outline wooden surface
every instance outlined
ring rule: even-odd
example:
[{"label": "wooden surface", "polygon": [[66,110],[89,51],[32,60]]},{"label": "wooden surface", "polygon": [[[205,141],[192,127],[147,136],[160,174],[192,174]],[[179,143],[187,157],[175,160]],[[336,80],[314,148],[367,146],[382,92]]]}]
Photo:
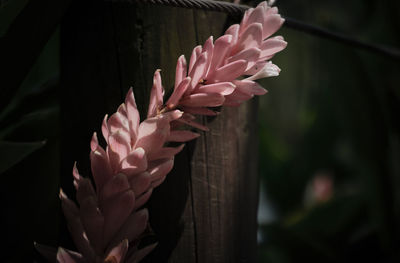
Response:
[{"label": "wooden surface", "polygon": [[[129,87],[133,87],[140,111],[144,117],[155,68],[161,68],[164,87],[168,90],[173,86],[176,59],[183,53],[189,58],[192,49],[212,35],[216,38],[223,33],[227,17],[219,13],[187,10],[168,7],[140,6],[89,1],[79,2],[75,1],[61,26],[61,75],[62,89],[60,94],[62,101],[62,175],[61,183],[68,193],[72,192],[71,168],[74,160],[78,160],[78,167],[85,175],[89,174],[89,143],[93,130],[99,132],[103,115],[115,111]],[[256,217],[258,197],[257,158],[257,100],[253,101],[238,108],[224,108],[218,118],[206,118],[202,121],[210,127],[210,132],[204,134],[195,142],[189,143],[181,154],[177,156],[174,170],[167,176],[167,180],[154,193],[148,204],[151,224],[160,244],[144,262],[254,262],[256,254]],[[62,238],[61,242],[67,243],[68,239]]]}]

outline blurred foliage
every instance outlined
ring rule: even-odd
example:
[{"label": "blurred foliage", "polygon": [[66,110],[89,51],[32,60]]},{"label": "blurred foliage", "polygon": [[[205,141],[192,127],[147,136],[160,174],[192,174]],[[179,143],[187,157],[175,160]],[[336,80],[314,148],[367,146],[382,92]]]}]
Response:
[{"label": "blurred foliage", "polygon": [[28,0],[15,0],[11,1],[9,0],[7,1],[0,1],[0,37],[4,36],[5,33],[12,22],[22,9],[27,4]]},{"label": "blurred foliage", "polygon": [[[400,66],[398,61],[359,50],[334,42],[305,35],[299,32],[284,28],[279,32],[289,43],[287,49],[272,60],[282,68],[280,78],[264,80],[263,85],[271,92],[260,100],[260,174],[267,201],[265,210],[274,216],[260,222],[261,237],[259,255],[260,262],[284,263],[291,262],[400,262],[398,249],[399,245],[400,161],[400,132],[398,118],[400,111],[400,91],[397,78]],[[301,1],[279,0],[277,4],[282,14],[372,42],[400,47],[399,23],[397,17],[400,10],[400,3],[393,1],[353,1],[344,3],[339,1]],[[315,189],[312,182],[322,174],[332,179],[331,194],[326,200],[318,201],[316,196],[308,197]]]},{"label": "blurred foliage", "polygon": [[[16,91],[12,99],[5,105],[0,105],[5,109],[0,112],[0,174],[2,178],[2,185],[0,195],[3,204],[6,208],[1,217],[2,232],[7,237],[7,241],[1,248],[8,253],[3,253],[2,262],[31,262],[35,252],[33,246],[34,240],[42,243],[53,244],[57,243],[58,216],[59,204],[57,196],[57,191],[59,183],[59,117],[58,90],[59,62],[59,33],[57,30],[37,56],[38,58],[21,85]],[[0,35],[4,35],[10,25],[24,7],[28,1],[16,0],[12,1],[2,1],[0,11]],[[1,72],[5,74],[13,74],[13,72]]]}]

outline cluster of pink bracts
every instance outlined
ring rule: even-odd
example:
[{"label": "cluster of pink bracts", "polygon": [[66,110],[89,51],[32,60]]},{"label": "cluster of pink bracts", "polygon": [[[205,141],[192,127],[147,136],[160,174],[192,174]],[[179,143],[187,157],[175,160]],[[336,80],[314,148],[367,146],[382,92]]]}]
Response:
[{"label": "cluster of pink bracts", "polygon": [[[277,8],[269,6],[264,2],[246,12],[241,23],[228,28],[224,35],[214,41],[211,36],[203,45],[194,48],[188,67],[184,55],[178,59],[177,65],[174,92],[164,104],[164,93],[159,69],[155,72],[147,118],[141,123],[131,88],[128,93],[125,101],[110,118],[105,117],[102,127],[102,133],[107,143],[105,151],[99,144],[96,133],[92,136],[90,157],[92,172],[96,188],[94,189],[90,180],[79,175],[75,165],[73,173],[79,207],[61,191],[60,196],[64,213],[67,220],[69,229],[79,253],[59,248],[57,254],[50,255],[49,250],[43,246],[37,246],[42,253],[50,257],[56,257],[59,262],[138,262],[154,248],[157,244],[138,249],[141,237],[148,225],[148,210],[142,207],[150,197],[153,189],[161,184],[173,166],[174,156],[182,150],[184,144],[178,147],[165,147],[168,142],[184,142],[197,138],[199,134],[180,128],[185,124],[203,130],[208,128],[195,121],[195,115],[213,115],[217,114],[210,107],[226,105],[237,106],[255,96],[265,94],[266,90],[253,80],[278,75],[280,69],[269,61],[274,54],[285,48],[287,43],[280,36],[268,38],[280,28],[284,21],[278,13]],[[239,79],[242,75],[249,77]]]}]

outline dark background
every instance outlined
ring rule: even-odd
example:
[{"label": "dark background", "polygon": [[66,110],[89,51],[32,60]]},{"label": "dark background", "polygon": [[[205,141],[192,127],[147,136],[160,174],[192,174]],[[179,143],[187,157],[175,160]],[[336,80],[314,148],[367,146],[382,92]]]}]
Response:
[{"label": "dark background", "polygon": [[[279,77],[263,81],[264,86],[271,92],[260,99],[260,174],[263,190],[263,213],[258,215],[261,225],[260,262],[399,262],[399,201],[400,159],[399,116],[400,110],[399,61],[292,30],[284,28],[279,32],[288,42],[288,48],[272,60],[283,69]],[[396,1],[281,1],[276,2],[282,14],[366,41],[399,47],[399,24],[400,4]],[[323,184],[327,189],[322,197],[314,193],[313,182]]]},{"label": "dark background", "polygon": [[[259,125],[260,133],[260,175],[262,188],[260,209],[259,258],[260,262],[377,262],[400,262],[397,250],[399,246],[400,126],[398,119],[400,111],[400,89],[397,79],[400,67],[399,61],[283,27],[279,32],[289,43],[287,48],[272,60],[282,69],[280,77],[263,80],[262,85],[270,91],[260,99]],[[42,10],[33,14],[54,17],[37,29],[37,38],[48,43],[42,48],[35,48],[35,42],[28,38],[31,33],[28,28],[20,30],[20,41],[9,46],[1,44],[0,51],[3,57],[10,53],[24,54],[30,48],[36,50],[35,59],[25,56],[2,60],[1,79],[11,79],[7,76],[21,76],[11,97],[0,105],[0,159],[2,215],[0,220],[4,239],[2,262],[31,262],[34,254],[33,241],[55,246],[59,241],[60,208],[58,199],[60,154],[59,59],[60,35],[57,28],[62,12],[58,10]],[[397,1],[302,1],[278,0],[277,5],[283,15],[321,26],[368,42],[385,44],[400,47],[399,23],[400,5]],[[28,0],[2,0],[0,4],[0,41],[3,41],[9,27],[27,6]],[[327,189],[322,196],[314,191],[319,180],[314,178],[323,178],[322,185]],[[8,83],[0,80],[3,95]],[[52,32],[50,38],[45,37],[47,31]]]}]

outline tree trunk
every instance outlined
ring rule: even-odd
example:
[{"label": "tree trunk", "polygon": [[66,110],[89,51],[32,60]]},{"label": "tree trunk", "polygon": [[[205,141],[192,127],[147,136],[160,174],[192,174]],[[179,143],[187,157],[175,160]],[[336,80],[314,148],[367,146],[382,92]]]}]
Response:
[{"label": "tree trunk", "polygon": [[[93,0],[74,2],[63,22],[61,30],[62,132],[62,187],[68,192],[72,192],[72,179],[71,172],[73,161],[78,160],[78,167],[84,175],[89,175],[89,143],[93,130],[98,132],[105,113],[113,113],[121,102],[129,87],[133,86],[141,116],[145,116],[154,71],[158,68],[162,69],[163,83],[168,93],[173,85],[176,60],[183,53],[188,59],[192,50],[196,45],[201,44],[211,35],[218,37],[223,33],[227,17],[220,13],[188,10],[168,7],[140,6],[129,4],[106,3]],[[211,129],[194,142],[190,142],[176,158],[175,168],[160,187],[155,190],[148,204],[151,225],[160,244],[144,262],[254,262],[256,254],[256,218],[258,195],[257,160],[257,101],[253,100],[239,108],[224,108],[217,118],[204,118],[203,122]]]}]

